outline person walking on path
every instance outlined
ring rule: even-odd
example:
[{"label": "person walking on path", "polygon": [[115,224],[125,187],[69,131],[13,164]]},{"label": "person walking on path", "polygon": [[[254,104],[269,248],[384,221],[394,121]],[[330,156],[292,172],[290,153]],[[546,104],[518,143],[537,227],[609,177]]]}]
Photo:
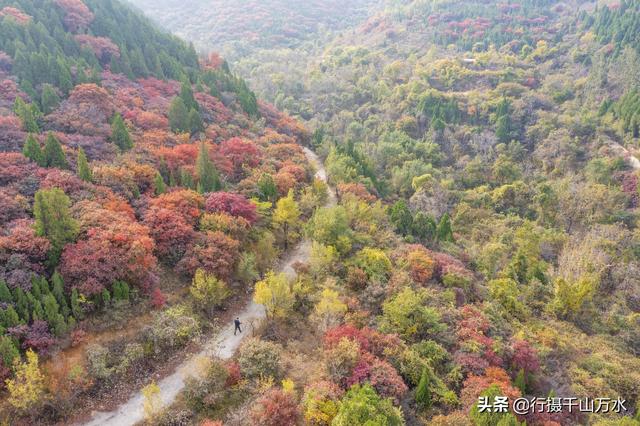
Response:
[{"label": "person walking on path", "polygon": [[241,333],[242,333],[242,331],[240,327],[241,323],[238,317],[234,320],[235,329],[234,330],[234,337],[238,331]]}]

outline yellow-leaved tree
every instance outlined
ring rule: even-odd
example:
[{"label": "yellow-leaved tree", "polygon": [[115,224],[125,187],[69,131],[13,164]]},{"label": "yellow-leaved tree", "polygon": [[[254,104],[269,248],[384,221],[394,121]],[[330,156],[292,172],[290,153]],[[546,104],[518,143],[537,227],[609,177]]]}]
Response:
[{"label": "yellow-leaved tree", "polygon": [[315,307],[315,314],[318,319],[318,324],[321,330],[326,330],[330,327],[337,324],[342,316],[347,310],[347,305],[340,300],[339,294],[337,291],[330,288],[325,288],[322,292],[319,300]]},{"label": "yellow-leaved tree", "polygon": [[203,269],[197,269],[190,288],[190,293],[198,307],[209,313],[214,309],[221,306],[225,300],[229,297],[231,293],[226,283],[216,278],[214,275],[206,273]]},{"label": "yellow-leaved tree", "polygon": [[269,271],[263,280],[256,283],[254,298],[255,303],[264,305],[267,311],[268,316],[277,318],[286,316],[292,309],[294,302],[294,295],[286,275],[284,273],[276,274],[272,271]]},{"label": "yellow-leaved tree", "polygon": [[11,405],[19,410],[26,411],[36,406],[41,401],[44,394],[44,376],[40,370],[39,365],[38,355],[30,349],[26,353],[26,362],[20,362],[17,358],[15,362],[15,375],[13,379],[6,380],[6,384],[9,394],[8,400]]},{"label": "yellow-leaved tree", "polygon": [[290,190],[287,196],[280,199],[277,203],[273,215],[273,224],[277,229],[281,229],[283,233],[284,245],[285,250],[287,250],[290,236],[295,233],[300,223],[300,210],[294,198],[293,190]]}]

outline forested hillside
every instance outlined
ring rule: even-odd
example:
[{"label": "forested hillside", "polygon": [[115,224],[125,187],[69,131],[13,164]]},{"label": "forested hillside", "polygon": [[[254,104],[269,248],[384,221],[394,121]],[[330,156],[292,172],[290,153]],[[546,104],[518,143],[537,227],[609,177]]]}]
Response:
[{"label": "forested hillside", "polygon": [[[184,7],[184,3],[178,0],[127,0],[144,11],[150,12],[162,26],[195,43],[198,48],[207,51],[213,46],[233,62],[260,49],[277,49],[298,48],[308,42],[313,44],[328,31],[347,27],[351,24],[365,20],[369,11],[371,0],[352,0],[347,2],[336,0],[310,0],[303,2],[295,0],[273,0],[266,2],[258,0],[196,0],[189,2],[188,7]],[[195,14],[199,19],[190,19]],[[212,27],[211,22],[217,22]]]},{"label": "forested hillside", "polygon": [[[640,62],[638,55],[638,1],[605,2],[557,1],[399,1],[369,2],[368,18],[333,26],[299,44],[256,43],[232,64],[258,94],[307,123],[314,131],[311,144],[325,157],[329,179],[340,199],[337,206],[317,209],[305,229],[313,243],[311,260],[298,268],[298,280],[289,285],[274,276],[258,283],[255,300],[266,305],[270,317],[259,336],[240,349],[237,370],[225,371],[214,361],[209,380],[196,381],[173,410],[230,424],[392,424],[467,425],[640,425],[640,304],[638,208],[638,161]],[[540,412],[524,414],[480,412],[477,397],[498,395],[533,398],[623,398],[628,409],[619,413]],[[182,5],[184,19],[171,23],[188,39],[196,39],[215,51],[245,39],[244,29],[229,28],[223,37],[205,26],[222,18],[213,8],[205,17]],[[154,17],[178,16],[170,3],[145,3],[145,11]],[[287,36],[278,26],[260,26],[260,41]],[[238,8],[233,18],[242,23],[259,21],[252,8]],[[265,1],[261,7],[278,11],[279,2]],[[235,381],[236,374],[259,387]],[[295,2],[290,8],[302,11],[304,2]]]},{"label": "forested hillside", "polygon": [[[271,269],[280,252],[297,238],[298,225],[327,194],[322,182],[312,183],[313,171],[300,146],[311,139],[300,123],[257,100],[244,81],[233,74],[220,56],[198,57],[193,46],[157,28],[147,18],[116,0],[0,0],[0,417],[4,425],[68,423],[111,405],[171,369],[171,363],[198,347],[198,340],[214,333],[225,310],[243,303],[253,283]],[[299,200],[300,208],[286,216],[283,205]]]}]

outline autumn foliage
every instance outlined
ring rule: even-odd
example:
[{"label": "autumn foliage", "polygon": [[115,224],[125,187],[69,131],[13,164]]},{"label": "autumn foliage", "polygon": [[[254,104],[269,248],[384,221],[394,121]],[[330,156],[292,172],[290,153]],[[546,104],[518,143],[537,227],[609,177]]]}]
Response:
[{"label": "autumn foliage", "polygon": [[243,218],[250,223],[254,223],[258,218],[255,204],[254,204],[241,195],[227,192],[217,192],[210,194],[206,201],[206,211],[210,213],[213,212],[222,212],[234,216]]}]

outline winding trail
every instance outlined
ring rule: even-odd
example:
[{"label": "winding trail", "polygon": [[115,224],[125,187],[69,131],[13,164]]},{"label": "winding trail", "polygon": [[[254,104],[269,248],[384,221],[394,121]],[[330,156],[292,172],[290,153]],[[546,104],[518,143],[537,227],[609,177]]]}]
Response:
[{"label": "winding trail", "polygon": [[[231,358],[249,332],[233,336],[234,327],[232,323],[221,330],[219,334],[212,338],[204,344],[200,352],[196,353],[179,365],[173,373],[158,382],[163,407],[169,406],[176,398],[185,385],[185,380],[190,377],[197,377],[202,371],[200,360],[204,357],[210,357],[215,356],[222,359]],[[112,412],[94,412],[90,421],[83,424],[87,426],[124,426],[133,425],[144,420],[143,399],[142,391],[138,391]],[[283,272],[291,279],[295,278],[296,273],[293,267],[297,262],[307,261],[310,255],[311,247],[311,241],[304,239],[280,261],[277,270]],[[239,315],[247,330],[256,325],[265,317],[265,311],[262,305],[258,305],[251,300]],[[316,154],[308,148],[304,148],[305,155],[317,171],[316,178],[327,181],[326,172],[321,162]],[[336,199],[333,189],[329,188],[329,198],[326,205],[335,205]]]}]

